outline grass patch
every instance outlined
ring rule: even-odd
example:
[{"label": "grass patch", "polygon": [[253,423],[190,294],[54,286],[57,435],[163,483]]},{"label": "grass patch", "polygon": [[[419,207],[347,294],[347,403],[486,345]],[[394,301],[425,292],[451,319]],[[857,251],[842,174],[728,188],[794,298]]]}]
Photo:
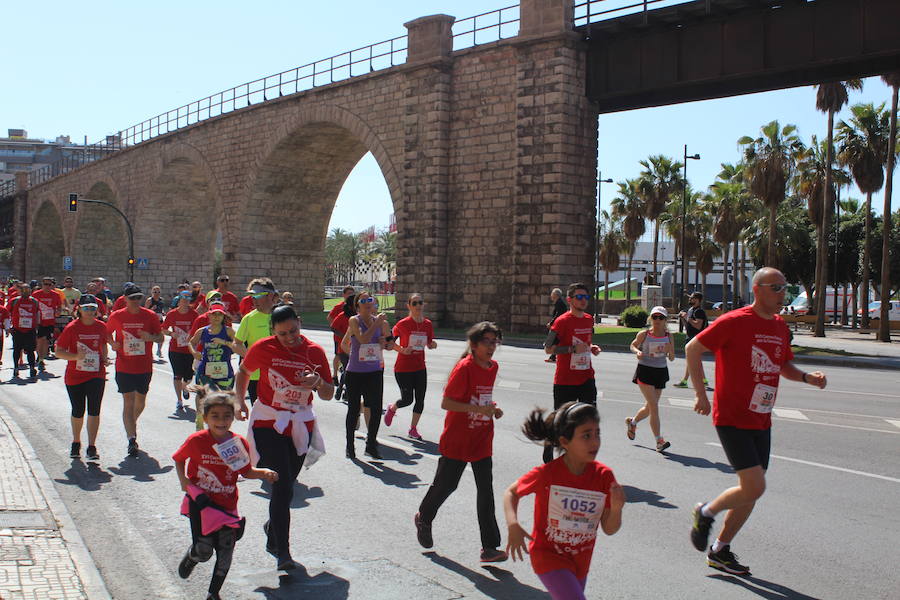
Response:
[{"label": "grass patch", "polygon": [[803,346],[796,346],[792,345],[792,350],[795,355],[812,356],[866,356],[866,355],[850,352],[840,349],[827,349]]},{"label": "grass patch", "polygon": [[[643,328],[635,328],[608,326],[595,326],[594,331],[594,342],[602,347],[605,345],[622,346],[629,346],[634,339],[636,335]],[[685,334],[676,332],[673,333],[676,351],[684,350],[685,342]]]}]

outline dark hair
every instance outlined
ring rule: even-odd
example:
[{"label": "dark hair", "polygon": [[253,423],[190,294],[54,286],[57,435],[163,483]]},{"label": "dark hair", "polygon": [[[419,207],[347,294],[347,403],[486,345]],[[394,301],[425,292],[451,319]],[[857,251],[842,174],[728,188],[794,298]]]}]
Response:
[{"label": "dark hair", "polygon": [[343,312],[347,317],[351,317],[357,314],[355,306],[355,295],[351,295],[346,299],[344,303]]},{"label": "dark hair", "polygon": [[559,438],[563,437],[569,440],[573,439],[575,429],[579,426],[589,422],[600,422],[600,415],[595,405],[576,401],[572,401],[564,404],[556,410],[552,411],[545,417],[545,409],[535,408],[526,419],[522,427],[522,432],[528,439],[551,446],[560,447]]},{"label": "dark hair", "polygon": [[365,290],[359,290],[353,297],[353,306],[358,313],[360,296],[363,294],[365,294],[373,299],[374,297],[369,291]]},{"label": "dark hair", "polygon": [[355,288],[351,285],[348,285],[343,288],[342,293],[345,293],[349,291],[351,292],[355,292]]},{"label": "dark hair", "polygon": [[189,391],[195,392],[200,405],[204,418],[214,406],[226,406],[232,409],[232,413],[236,412],[236,408],[233,394],[229,391],[212,390],[209,386],[203,385],[188,385]]},{"label": "dark hair", "polygon": [[466,334],[468,342],[467,348],[460,358],[461,360],[470,354],[472,346],[478,344],[488,333],[493,333],[497,340],[502,340],[502,331],[494,322],[482,321],[470,327]]},{"label": "dark hair", "polygon": [[274,308],[270,317],[270,329],[274,330],[274,326],[279,323],[291,320],[300,320],[300,318],[297,314],[292,304],[290,305],[283,304]]},{"label": "dark hair", "polygon": [[580,282],[576,282],[568,286],[567,291],[567,297],[574,297],[576,291],[580,289],[586,292],[590,293],[590,290],[586,284]]},{"label": "dark hair", "polygon": [[690,298],[694,298],[698,299],[702,301],[703,299],[703,294],[700,292],[693,292],[690,296]]}]

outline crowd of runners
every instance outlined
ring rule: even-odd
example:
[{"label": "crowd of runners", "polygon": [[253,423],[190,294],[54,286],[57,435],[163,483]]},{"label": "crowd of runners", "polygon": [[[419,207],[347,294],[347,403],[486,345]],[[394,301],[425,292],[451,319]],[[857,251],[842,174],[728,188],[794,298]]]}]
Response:
[{"label": "crowd of runners", "polygon": [[[356,459],[355,435],[362,416],[367,426],[365,455],[380,461],[378,435],[381,419],[389,427],[402,409],[412,406],[407,436],[418,441],[427,388],[426,353],[437,348],[433,324],[425,315],[426,299],[418,292],[406,298],[408,315],[391,326],[373,294],[348,286],[327,319],[334,334],[333,355],[301,333],[301,322],[289,292],[280,293],[268,277],[253,278],[241,300],[230,290],[230,277],[221,274],[208,292],[199,281],[181,284],[170,296],[154,285],[148,295],[131,281],[114,294],[101,277],[90,281],[81,292],[67,276],[59,288],[52,276],[29,282],[10,281],[0,311],[0,324],[12,338],[14,379],[25,369],[34,382],[52,358],[67,361],[64,380],[71,403],[72,458],[81,458],[81,438],[87,412],[87,461],[100,460],[96,442],[111,350],[115,351],[114,378],[123,400],[122,416],[128,456],[140,457],[138,424],[151,383],[154,359],[162,360],[165,339],[173,376],[174,410],[180,412],[194,395],[195,429],[172,456],[184,495],[181,512],[190,519],[191,544],[178,566],[179,576],[188,578],[197,564],[216,557],[207,597],[217,600],[246,521],[238,513],[237,476],[267,480],[271,485],[265,547],[281,570],[297,569],[290,550],[291,502],[300,468],[318,461],[326,447],[313,407],[313,397],[346,401],[346,458]],[[492,463],[494,422],[505,414],[492,395],[499,366],[493,355],[502,341],[502,330],[487,320],[468,329],[466,350],[454,366],[443,390],[441,407],[446,412],[435,475],[413,518],[417,539],[423,548],[433,547],[432,523],[470,463],[477,487],[476,504],[481,541],[480,562],[498,562],[530,554],[533,569],[554,599],[582,599],[598,529],[611,536],[621,528],[625,493],[610,468],[596,459],[600,448],[600,417],[592,358],[602,351],[593,341],[595,319],[587,310],[592,292],[582,283],[553,291],[554,309],[543,348],[554,364],[552,411],[536,407],[520,427],[525,436],[543,446],[542,462],[511,485],[502,497],[508,529],[505,550],[496,518]],[[692,513],[691,541],[712,567],[734,574],[749,574],[729,547],[764,491],[769,457],[771,418],[780,376],[822,388],[827,384],[822,372],[803,372],[793,365],[789,331],[779,316],[787,282],[778,270],[763,267],[753,278],[754,303],[708,323],[699,294],[692,295],[689,310],[678,314],[687,329],[687,371],[677,386],[693,385],[696,413],[711,416],[725,453],[737,475],[737,484],[709,502],[698,503]],[[675,341],[668,328],[668,310],[658,305],[630,346],[638,362],[633,377],[646,402],[624,425],[627,439],[634,440],[639,422],[647,419],[659,453],[672,445],[661,433],[658,399],[669,378],[667,363],[675,358]],[[398,353],[393,370],[401,399],[384,407],[384,352]],[[518,524],[518,500],[535,493],[534,529],[528,533]],[[716,353],[715,394],[711,406],[701,357],[706,352]],[[230,431],[234,419],[249,420],[247,438]],[[724,513],[724,527],[709,545],[713,521]]]}]

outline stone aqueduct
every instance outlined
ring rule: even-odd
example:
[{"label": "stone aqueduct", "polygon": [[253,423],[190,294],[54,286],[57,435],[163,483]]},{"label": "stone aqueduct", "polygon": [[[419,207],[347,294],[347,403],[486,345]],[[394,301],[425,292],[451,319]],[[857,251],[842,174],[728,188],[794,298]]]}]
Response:
[{"label": "stone aqueduct", "polygon": [[270,275],[281,289],[292,290],[303,311],[321,308],[324,237],[336,197],[349,173],[367,151],[374,155],[390,190],[398,225],[397,251],[398,295],[421,290],[429,299],[429,312],[446,323],[461,325],[488,318],[516,331],[533,327],[549,287],[589,277],[592,271],[593,207],[597,116],[585,96],[584,53],[571,26],[571,2],[523,1],[518,37],[452,53],[451,16],[436,15],[408,23],[408,52],[405,64],[228,113],[133,146],[28,190],[16,229],[17,271],[31,277],[62,274],[61,256],[73,256],[76,282],[102,273],[116,286],[127,278],[127,237],[121,219],[106,207],[82,203],[76,213],[67,213],[67,192],[111,202],[128,215],[134,226],[135,255],[150,257],[149,269],[134,271],[140,285],[157,283],[170,290],[184,278],[211,279],[216,235],[221,235],[224,269],[239,287],[255,276]]}]

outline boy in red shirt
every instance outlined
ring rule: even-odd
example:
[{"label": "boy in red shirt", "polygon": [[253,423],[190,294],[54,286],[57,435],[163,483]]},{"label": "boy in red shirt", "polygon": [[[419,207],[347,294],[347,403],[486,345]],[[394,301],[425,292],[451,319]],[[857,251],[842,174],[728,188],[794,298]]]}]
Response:
[{"label": "boy in red shirt", "polygon": [[53,279],[49,277],[42,277],[42,288],[31,295],[40,303],[40,318],[37,330],[37,368],[41,372],[46,371],[44,362],[49,354],[50,341],[56,322],[56,317],[60,314],[62,302],[55,288]]},{"label": "boy in red shirt", "polygon": [[9,301],[8,306],[12,328],[13,348],[13,379],[18,378],[20,360],[23,352],[26,354],[29,367],[29,373],[31,380],[37,377],[35,356],[36,342],[36,333],[40,318],[40,304],[31,295],[31,286],[23,282],[19,288],[20,294]]}]

